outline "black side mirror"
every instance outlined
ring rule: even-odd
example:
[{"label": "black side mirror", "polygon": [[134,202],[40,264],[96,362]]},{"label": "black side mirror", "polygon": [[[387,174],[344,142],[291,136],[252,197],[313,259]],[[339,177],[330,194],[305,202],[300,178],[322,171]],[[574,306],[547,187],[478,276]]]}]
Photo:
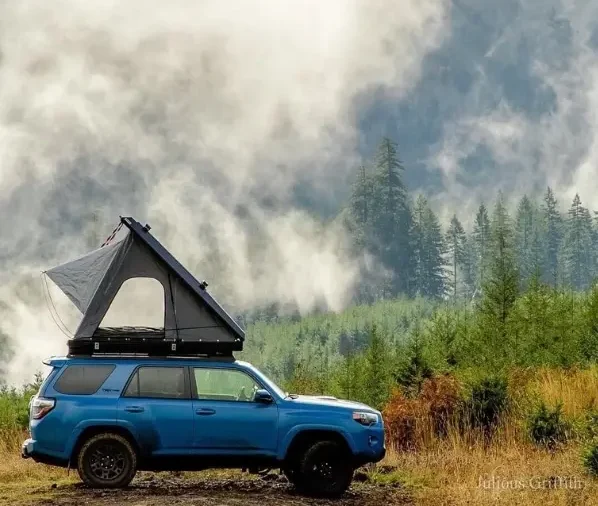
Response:
[{"label": "black side mirror", "polygon": [[254,401],[257,402],[268,404],[273,402],[273,398],[272,396],[267,390],[263,389],[260,389],[255,392],[254,399]]}]

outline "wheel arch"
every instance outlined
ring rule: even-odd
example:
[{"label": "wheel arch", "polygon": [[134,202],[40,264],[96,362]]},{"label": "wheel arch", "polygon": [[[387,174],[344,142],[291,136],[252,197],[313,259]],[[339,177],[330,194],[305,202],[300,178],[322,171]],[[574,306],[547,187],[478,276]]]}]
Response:
[{"label": "wheel arch", "polygon": [[75,463],[81,448],[86,441],[92,437],[104,433],[110,433],[117,434],[127,439],[132,446],[138,456],[140,456],[140,448],[136,439],[128,428],[118,425],[105,425],[95,425],[84,428],[77,437],[73,444],[69,459],[71,466]]},{"label": "wheel arch", "polygon": [[290,462],[297,458],[304,450],[312,444],[319,441],[333,441],[341,445],[347,452],[350,456],[354,454],[351,437],[350,439],[341,431],[337,429],[321,427],[314,427],[310,428],[306,427],[298,430],[290,436],[282,449],[280,457],[282,461]]}]

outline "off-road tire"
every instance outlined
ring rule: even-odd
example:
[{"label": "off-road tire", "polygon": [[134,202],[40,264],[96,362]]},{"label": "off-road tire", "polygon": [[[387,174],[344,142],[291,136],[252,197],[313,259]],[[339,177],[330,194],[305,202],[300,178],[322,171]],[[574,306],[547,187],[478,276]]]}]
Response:
[{"label": "off-road tire", "polygon": [[295,486],[303,493],[314,496],[331,498],[341,496],[350,486],[353,476],[354,470],[349,453],[346,448],[334,441],[319,441],[312,444],[301,457],[297,469],[297,474],[294,479]]},{"label": "off-road tire", "polygon": [[80,477],[85,484],[93,488],[123,488],[130,484],[136,473],[137,465],[137,454],[132,444],[123,436],[113,433],[103,433],[92,436],[84,442],[79,451],[77,458],[77,468]]}]

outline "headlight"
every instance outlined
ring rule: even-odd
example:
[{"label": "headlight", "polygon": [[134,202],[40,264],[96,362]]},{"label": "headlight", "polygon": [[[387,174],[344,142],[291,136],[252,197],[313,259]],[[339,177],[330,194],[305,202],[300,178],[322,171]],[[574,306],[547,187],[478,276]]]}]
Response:
[{"label": "headlight", "polygon": [[370,426],[379,423],[379,418],[377,414],[368,412],[353,412],[352,416],[354,420],[361,424],[365,426]]}]

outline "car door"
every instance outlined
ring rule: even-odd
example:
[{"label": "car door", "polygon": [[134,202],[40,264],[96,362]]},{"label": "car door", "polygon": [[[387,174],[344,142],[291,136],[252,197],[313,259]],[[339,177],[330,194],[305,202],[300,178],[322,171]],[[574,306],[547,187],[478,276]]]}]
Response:
[{"label": "car door", "polygon": [[187,367],[178,366],[157,366],[150,365],[138,367],[134,372],[118,404],[118,418],[133,427],[144,451],[154,455],[172,455],[189,453],[193,447],[193,403],[191,399]]},{"label": "car door", "polygon": [[264,387],[253,376],[239,369],[223,367],[193,367],[191,377],[193,394],[194,430],[194,444],[197,449],[209,452],[219,451],[228,454],[275,455],[277,447],[278,433],[278,410],[274,397],[271,403],[256,402],[253,398],[255,391]]}]

